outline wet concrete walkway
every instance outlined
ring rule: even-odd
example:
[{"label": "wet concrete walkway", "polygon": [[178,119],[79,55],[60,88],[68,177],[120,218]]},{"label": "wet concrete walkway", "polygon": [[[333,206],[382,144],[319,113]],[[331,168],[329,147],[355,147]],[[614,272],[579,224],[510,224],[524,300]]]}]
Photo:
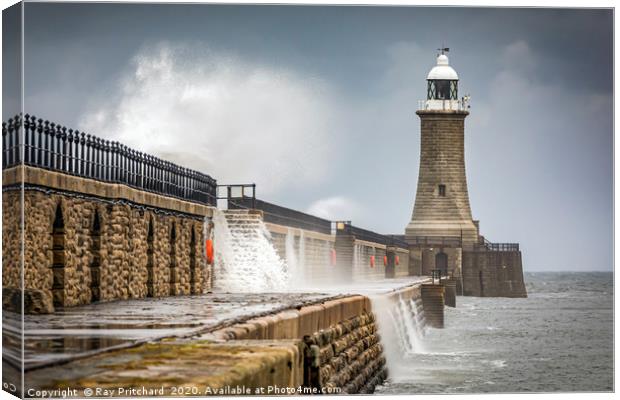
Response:
[{"label": "wet concrete walkway", "polygon": [[[62,363],[118,348],[128,347],[166,337],[188,337],[211,331],[255,316],[316,303],[344,295],[383,293],[427,279],[423,277],[410,277],[343,286],[308,288],[296,293],[214,293],[202,295],[126,300],[62,309],[51,315],[25,315],[24,320],[24,366],[26,370]],[[3,361],[21,369],[21,315],[3,311]]]},{"label": "wet concrete walkway", "polygon": [[[246,317],[323,300],[332,295],[299,293],[291,294],[232,294],[221,293],[190,296],[140,299],[96,304],[59,310],[52,315],[26,315],[24,319],[24,368],[30,369],[94,354],[102,351],[166,337],[183,337],[209,331]],[[18,367],[20,363],[20,337],[21,315],[3,311],[3,335],[4,339],[3,358]]]}]

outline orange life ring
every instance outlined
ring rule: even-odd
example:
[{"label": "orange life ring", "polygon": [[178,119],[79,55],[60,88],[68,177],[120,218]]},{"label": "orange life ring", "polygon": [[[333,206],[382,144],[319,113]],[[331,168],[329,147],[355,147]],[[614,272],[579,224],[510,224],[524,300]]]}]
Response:
[{"label": "orange life ring", "polygon": [[336,266],[336,251],[335,249],[331,249],[330,260],[332,266]]},{"label": "orange life ring", "polygon": [[373,268],[375,267],[375,257],[376,256],[372,255],[370,257],[370,267]]},{"label": "orange life ring", "polygon": [[395,265],[399,265],[399,257],[397,254],[395,257]]},{"label": "orange life ring", "polygon": [[209,238],[206,242],[206,251],[207,263],[209,264],[213,264],[214,252],[213,245],[213,241],[210,239]]},{"label": "orange life ring", "polygon": [[385,256],[383,258],[384,267],[387,267],[388,263],[388,258],[389,257]]}]

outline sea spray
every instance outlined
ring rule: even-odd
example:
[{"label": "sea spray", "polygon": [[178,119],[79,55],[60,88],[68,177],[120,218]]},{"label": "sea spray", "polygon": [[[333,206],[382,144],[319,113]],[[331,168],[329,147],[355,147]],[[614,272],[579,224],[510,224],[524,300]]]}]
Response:
[{"label": "sea spray", "polygon": [[217,209],[214,213],[214,240],[215,248],[214,287],[217,291],[234,292],[256,292],[283,291],[289,289],[290,275],[287,265],[278,255],[271,241],[271,236],[262,220],[256,215],[243,211],[230,211],[224,212]]},{"label": "sea spray", "polygon": [[369,295],[372,304],[372,308],[375,315],[386,359],[387,366],[391,377],[398,377],[403,371],[406,364],[405,357],[413,354],[425,352],[423,340],[424,327],[419,326],[423,321],[417,308],[417,303],[410,301],[405,301],[400,295],[395,299],[385,295]]},{"label": "sea spray", "polygon": [[305,241],[304,230],[300,228],[299,242],[299,246],[298,269],[298,275],[296,281],[300,283],[300,286],[303,286],[307,282],[306,265],[305,245]]},{"label": "sea spray", "polygon": [[[312,286],[306,269],[305,256],[305,243],[304,230],[298,229],[288,228],[286,237],[285,238],[285,254],[286,262],[290,276],[291,289],[305,289]],[[296,242],[295,235],[296,231],[298,232],[298,238]]]}]

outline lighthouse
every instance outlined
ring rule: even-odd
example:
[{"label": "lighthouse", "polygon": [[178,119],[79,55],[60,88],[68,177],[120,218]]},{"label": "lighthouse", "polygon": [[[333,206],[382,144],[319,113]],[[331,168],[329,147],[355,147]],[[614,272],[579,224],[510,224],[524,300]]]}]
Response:
[{"label": "lighthouse", "polygon": [[491,243],[480,234],[478,221],[473,220],[469,199],[464,155],[465,121],[469,113],[469,96],[459,96],[459,76],[450,63],[447,53],[449,49],[442,47],[437,55],[436,64],[430,70],[426,78],[426,99],[419,102],[416,113],[420,120],[420,158],[417,188],[411,219],[405,229],[404,238],[409,245],[409,274],[414,275],[429,275],[438,271],[456,281],[457,292],[463,295],[521,297],[527,296],[523,278],[520,247],[518,243]]},{"label": "lighthouse", "polygon": [[440,271],[442,275],[450,275],[462,282],[463,251],[472,249],[480,240],[478,229],[472,218],[467,185],[464,151],[465,120],[469,113],[468,96],[459,97],[459,77],[456,71],[450,64],[447,53],[449,49],[440,48],[436,60],[436,65],[431,68],[426,78],[426,99],[419,102],[416,113],[420,120],[420,161],[416,195],[411,219],[405,230],[405,239],[410,245],[410,263],[413,273],[424,275],[431,275],[433,271]]},{"label": "lighthouse", "polygon": [[478,241],[478,231],[472,219],[467,184],[464,151],[464,133],[465,119],[469,114],[467,97],[459,97],[458,87],[459,79],[457,72],[450,66],[448,57],[445,53],[447,49],[441,49],[441,53],[437,56],[436,64],[427,75],[427,93],[426,100],[421,101],[416,113],[420,119],[421,126],[420,133],[420,162],[416,196],[411,220],[406,229],[406,238],[411,241],[425,241],[433,243],[442,240],[447,243],[460,242],[471,244]]}]

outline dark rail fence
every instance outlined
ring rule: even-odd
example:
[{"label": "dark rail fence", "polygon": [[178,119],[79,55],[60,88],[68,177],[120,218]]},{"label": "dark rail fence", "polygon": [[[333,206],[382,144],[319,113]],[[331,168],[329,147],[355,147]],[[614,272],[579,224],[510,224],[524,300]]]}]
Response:
[{"label": "dark rail fence", "polygon": [[329,235],[331,232],[331,221],[327,220],[295,210],[250,197],[233,197],[228,199],[228,209],[257,209],[262,211],[264,220],[266,222],[302,229],[323,233]]},{"label": "dark rail fence", "polygon": [[[216,206],[216,180],[207,175],[132,149],[118,142],[106,140],[26,114],[23,118],[19,115],[2,123],[2,137],[3,169],[22,164],[105,182],[124,184],[134,188],[212,206]],[[23,136],[19,133],[23,126]]]},{"label": "dark rail fence", "polygon": [[336,221],[336,231],[341,232],[355,236],[356,239],[358,239],[381,244],[388,246],[390,245],[408,249],[409,247],[408,243],[400,239],[395,235],[385,235],[351,225],[350,221]]},{"label": "dark rail fence", "polygon": [[484,245],[488,251],[519,251],[519,243],[497,243],[485,242]]},{"label": "dark rail fence", "polygon": [[427,236],[418,236],[410,239],[411,245],[428,246],[441,246],[458,247],[462,247],[463,243],[462,239],[459,237],[428,236]]}]

